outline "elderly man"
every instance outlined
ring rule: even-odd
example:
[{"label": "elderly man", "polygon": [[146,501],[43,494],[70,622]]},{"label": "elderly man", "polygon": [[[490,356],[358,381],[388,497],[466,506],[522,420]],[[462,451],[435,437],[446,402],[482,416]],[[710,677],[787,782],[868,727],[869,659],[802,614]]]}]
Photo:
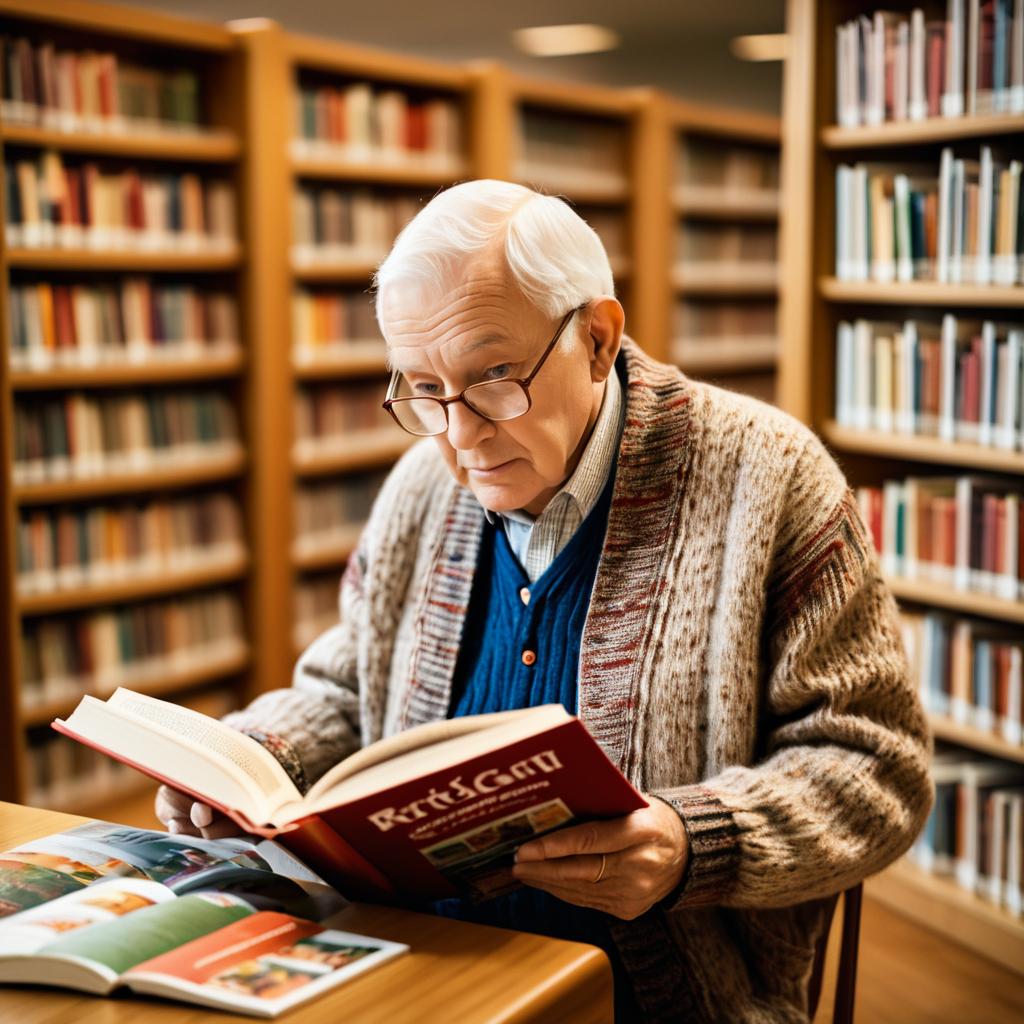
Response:
[{"label": "elderly man", "polygon": [[[927,729],[901,653],[895,610],[843,476],[812,433],[771,407],[704,385],[650,359],[626,336],[606,253],[594,232],[563,202],[508,183],[476,180],[437,195],[406,228],[377,274],[377,309],[393,370],[385,406],[402,428],[423,437],[390,474],[341,584],[341,621],[303,654],[291,688],[263,695],[227,720],[267,744],[303,789],[359,744],[431,719],[556,702],[577,713],[626,776],[649,796],[649,807],[621,819],[572,827],[522,846],[514,871],[526,888],[478,907],[447,900],[439,912],[597,943],[612,959],[619,1019],[805,1021],[807,979],[827,897],[885,866],[909,846],[931,806]],[[157,811],[171,828],[222,835],[230,826],[180,795],[163,790]]]}]

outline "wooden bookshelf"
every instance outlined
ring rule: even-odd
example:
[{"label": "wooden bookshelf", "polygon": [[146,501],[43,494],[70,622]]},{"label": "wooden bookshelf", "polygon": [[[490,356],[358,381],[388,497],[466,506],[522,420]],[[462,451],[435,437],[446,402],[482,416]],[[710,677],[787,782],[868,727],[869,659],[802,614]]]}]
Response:
[{"label": "wooden bookshelf", "polygon": [[[1019,320],[1024,306],[1024,288],[937,284],[927,281],[893,284],[839,281],[835,275],[835,177],[837,165],[859,160],[938,161],[943,145],[957,145],[957,152],[969,154],[986,141],[1006,144],[1024,128],[1024,118],[1008,115],[938,119],[845,129],[835,125],[836,31],[839,24],[883,5],[845,0],[787,0],[787,28],[790,50],[785,69],[783,139],[785,150],[781,235],[784,276],[781,288],[779,398],[781,406],[806,422],[838,451],[853,482],[877,485],[893,475],[983,473],[1004,475],[1011,489],[1024,471],[1024,457],[1018,452],[916,436],[845,428],[835,422],[835,340],[839,320],[860,316],[893,319],[919,316],[935,322],[944,312],[968,310],[972,317]],[[868,882],[867,891],[896,910],[1020,972],[1024,967],[1024,922],[947,879],[927,874],[909,862],[901,862]],[[889,579],[888,584],[899,601],[924,609],[943,609],[989,622],[1016,635],[1024,635],[1024,604],[923,580]],[[995,735],[933,716],[931,722],[936,738],[967,752],[1022,764],[1023,752]],[[897,12],[909,15],[913,3],[896,3]]]},{"label": "wooden bookshelf", "polygon": [[[31,792],[29,742],[57,714],[67,713],[78,701],[74,692],[58,703],[33,704],[23,696],[19,637],[25,624],[80,611],[123,608],[144,600],[219,588],[235,596],[244,610],[249,593],[259,590],[259,559],[253,558],[245,535],[241,553],[229,559],[179,564],[164,573],[40,593],[18,594],[14,540],[20,508],[61,503],[100,503],[112,495],[180,494],[217,485],[243,501],[252,469],[244,411],[250,388],[251,349],[243,276],[247,253],[246,224],[238,210],[235,219],[244,235],[236,245],[186,249],[8,248],[0,238],[0,348],[0,432],[4,445],[0,485],[0,579],[0,646],[4,659],[0,692],[0,798],[23,802]],[[5,33],[65,48],[115,53],[123,60],[192,69],[198,81],[201,128],[145,128],[61,130],[18,122],[0,123],[0,149],[11,159],[35,159],[44,149],[122,167],[168,165],[230,182],[241,200],[245,187],[241,165],[246,140],[240,51],[232,34],[221,26],[101,3],[0,0]],[[176,281],[233,294],[238,304],[239,349],[168,361],[13,371],[10,361],[11,345],[8,294],[12,281],[103,281],[116,284],[126,274],[173,275]],[[198,383],[226,395],[242,425],[238,445],[214,447],[206,458],[163,464],[156,460],[148,470],[18,484],[14,482],[13,412],[16,401],[35,401],[34,392],[76,389],[193,386]],[[228,683],[233,703],[243,703],[252,695],[248,669],[259,660],[260,639],[246,633],[233,651],[190,662],[181,656],[156,675],[142,671],[131,676],[140,688],[175,700],[186,690],[215,681]],[[125,783],[129,788],[151,787],[151,781],[139,777]]]},{"label": "wooden bookshelf", "polygon": [[62,131],[21,124],[9,124],[0,127],[0,140],[6,145],[52,149],[70,152],[151,160],[170,160],[194,163],[225,163],[237,160],[241,149],[238,137],[229,131],[157,133],[132,132],[118,133],[85,132],[79,133]]},{"label": "wooden bookshelf", "polygon": [[836,303],[901,305],[906,306],[930,306],[950,308],[991,308],[1019,310],[1024,303],[1021,286],[1013,287],[939,284],[925,281],[895,284],[840,281],[827,275],[820,280],[821,297]]},{"label": "wooden bookshelf", "polygon": [[[358,342],[349,353],[339,347],[317,354],[314,341],[293,336],[292,298],[300,288],[333,296],[367,296],[373,272],[390,245],[389,238],[377,254],[361,252],[352,258],[293,258],[293,197],[302,185],[367,191],[375,196],[412,195],[425,198],[455,181],[477,175],[477,143],[471,115],[474,75],[466,68],[402,56],[371,48],[284,33],[276,24],[259,18],[229,24],[246,56],[246,93],[252,126],[244,159],[253,188],[250,215],[264,244],[255,243],[248,269],[253,304],[254,344],[263,355],[254,394],[260,411],[254,426],[259,472],[253,499],[256,542],[263,563],[265,588],[255,596],[254,630],[270,637],[255,668],[258,690],[279,687],[290,679],[297,651],[294,644],[297,587],[312,573],[332,574],[336,582],[355,540],[309,551],[295,534],[294,508],[300,488],[391,465],[415,439],[397,432],[381,409],[378,428],[296,447],[294,410],[302,389],[346,383],[378,391],[382,402],[388,378],[383,343]],[[445,160],[366,149],[359,154],[299,138],[299,89],[340,89],[365,82],[376,93],[392,89],[412,99],[444,99],[461,112],[461,153]]]},{"label": "wooden bookshelf", "polygon": [[962,139],[984,139],[1024,133],[1024,115],[1004,114],[992,114],[945,118],[939,117],[925,120],[848,128],[829,125],[821,129],[821,143],[828,150],[852,150],[888,147],[901,147],[938,142],[944,143]]},{"label": "wooden bookshelf", "polygon": [[95,388],[130,387],[148,384],[208,381],[234,376],[242,372],[245,365],[244,350],[198,356],[188,360],[155,359],[145,362],[79,367],[65,367],[36,371],[12,371],[10,376],[12,390],[19,391]]},{"label": "wooden bookshelf", "polygon": [[[704,236],[726,246],[748,237],[775,240],[779,215],[778,165],[781,129],[778,117],[716,108],[672,99],[666,103],[668,207],[664,217],[671,230],[665,246],[668,251],[669,304],[673,307],[666,357],[692,376],[719,381],[762,396],[773,392],[777,345],[774,317],[778,288],[777,256],[769,262],[744,263],[727,256],[688,257],[683,250]],[[761,322],[749,327],[741,318],[756,307]],[[759,181],[751,180],[759,171],[766,176]]]},{"label": "wooden bookshelf", "polygon": [[1024,474],[1024,454],[994,447],[962,442],[952,443],[928,436],[895,434],[874,430],[862,430],[841,426],[833,420],[826,420],[821,427],[821,435],[834,448],[842,452],[859,453],[886,459],[896,459],[1018,475]]},{"label": "wooden bookshelf", "polygon": [[953,880],[927,873],[909,861],[901,860],[884,872],[869,879],[866,884],[866,893],[896,912],[937,931],[1018,973],[1024,963],[1024,931],[1019,920],[1006,911],[960,888]]}]

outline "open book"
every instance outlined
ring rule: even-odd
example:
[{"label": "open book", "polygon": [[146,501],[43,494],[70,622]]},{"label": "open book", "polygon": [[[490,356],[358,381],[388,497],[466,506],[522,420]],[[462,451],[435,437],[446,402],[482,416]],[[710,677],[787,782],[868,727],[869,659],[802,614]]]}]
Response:
[{"label": "open book", "polygon": [[647,804],[609,760],[579,720],[557,705],[447,720],[420,726],[365,747],[329,770],[305,795],[300,794],[278,761],[256,741],[203,714],[121,688],[105,702],[87,695],[66,721],[56,720],[53,727],[223,811],[248,832],[277,839],[350,896],[438,898],[462,894],[484,899],[516,886],[509,870],[517,847],[543,833],[583,820],[623,815]]},{"label": "open book", "polygon": [[0,982],[51,984],[102,995],[116,987],[271,1018],[407,950],[403,945],[324,928],[316,923],[344,906],[344,899],[275,843],[227,839],[212,841],[94,821],[0,854]]}]

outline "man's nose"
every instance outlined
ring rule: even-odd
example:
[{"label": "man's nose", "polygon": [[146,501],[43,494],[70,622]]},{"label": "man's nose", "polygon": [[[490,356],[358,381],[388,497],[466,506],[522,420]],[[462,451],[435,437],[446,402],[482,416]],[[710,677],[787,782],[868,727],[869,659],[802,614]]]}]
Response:
[{"label": "man's nose", "polygon": [[470,450],[493,433],[493,424],[473,411],[463,402],[456,402],[448,406],[448,427],[447,434],[449,442],[455,450]]}]

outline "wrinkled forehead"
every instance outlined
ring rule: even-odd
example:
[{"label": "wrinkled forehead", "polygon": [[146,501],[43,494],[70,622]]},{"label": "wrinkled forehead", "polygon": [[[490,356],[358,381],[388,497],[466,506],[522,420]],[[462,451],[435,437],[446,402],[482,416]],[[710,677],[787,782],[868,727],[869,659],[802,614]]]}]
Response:
[{"label": "wrinkled forehead", "polygon": [[546,323],[546,318],[523,294],[509,272],[478,262],[457,279],[431,284],[413,283],[407,286],[397,282],[384,294],[382,306],[382,328],[388,348],[389,363],[401,370],[414,369],[435,370],[439,364],[455,366],[476,354],[502,349],[504,358],[515,358],[518,348]]}]

